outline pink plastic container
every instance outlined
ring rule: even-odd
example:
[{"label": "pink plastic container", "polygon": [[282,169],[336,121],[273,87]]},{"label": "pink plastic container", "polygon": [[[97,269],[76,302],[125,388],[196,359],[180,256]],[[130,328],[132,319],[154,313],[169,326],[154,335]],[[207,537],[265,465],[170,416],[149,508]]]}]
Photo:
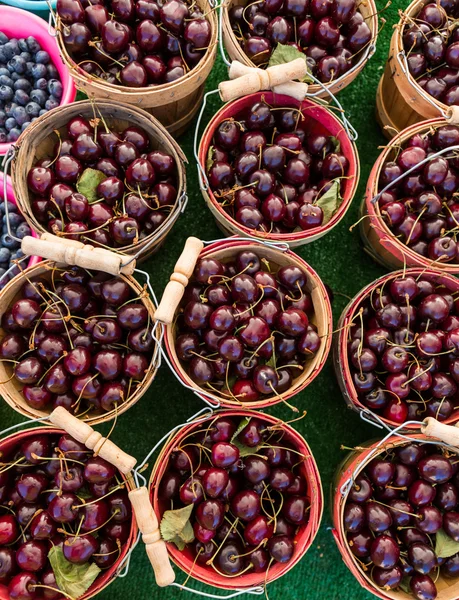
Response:
[{"label": "pink plastic container", "polygon": [[[12,203],[16,205],[17,204],[10,177],[7,177],[7,200]],[[32,256],[28,263],[28,267],[32,267],[39,263],[42,260],[41,257],[36,256]],[[4,197],[3,195],[4,174],[0,172],[0,196]],[[31,233],[32,237],[38,238],[39,237],[31,228]]]},{"label": "pink plastic container", "polygon": [[[61,59],[56,39],[50,33],[54,34],[52,27],[48,33],[48,22],[30,12],[10,6],[0,6],[0,31],[4,33],[9,37],[13,37],[18,38],[32,36],[36,38],[43,50],[47,51],[58,71],[63,87],[63,95],[61,101],[61,106],[69,104],[75,100],[76,94],[76,89],[68,70]],[[0,145],[0,156],[4,156],[12,144],[8,142]]]}]

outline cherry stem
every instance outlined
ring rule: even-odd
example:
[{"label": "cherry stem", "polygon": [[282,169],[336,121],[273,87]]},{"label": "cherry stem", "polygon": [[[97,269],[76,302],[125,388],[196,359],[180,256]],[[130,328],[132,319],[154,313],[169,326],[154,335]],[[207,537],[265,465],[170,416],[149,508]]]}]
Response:
[{"label": "cherry stem", "polygon": [[38,588],[41,588],[51,590],[60,594],[66,597],[70,600],[75,600],[75,598],[69,594],[61,590],[60,588],[46,585],[42,584],[32,584],[34,585],[30,585],[30,590],[33,591]]}]

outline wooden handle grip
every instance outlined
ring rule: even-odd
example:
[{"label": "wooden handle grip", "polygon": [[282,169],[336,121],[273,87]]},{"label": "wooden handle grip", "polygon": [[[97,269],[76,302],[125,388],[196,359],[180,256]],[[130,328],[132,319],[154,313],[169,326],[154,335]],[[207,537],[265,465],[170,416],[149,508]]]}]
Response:
[{"label": "wooden handle grip", "polygon": [[89,449],[112,464],[122,473],[126,475],[134,468],[137,460],[123,451],[114,443],[97,432],[90,426],[69,413],[64,407],[58,407],[49,415],[49,420],[58,427],[63,429],[78,441],[84,444]]},{"label": "wooden handle grip", "polygon": [[421,430],[425,435],[436,438],[452,446],[459,447],[459,427],[444,424],[431,417],[427,417],[423,422],[421,426]]},{"label": "wooden handle grip", "polygon": [[56,262],[70,265],[74,265],[92,270],[104,271],[113,275],[121,275],[119,274],[131,275],[135,268],[135,260],[123,267],[123,262],[127,261],[128,257],[120,255],[105,249],[96,247],[73,240],[68,240],[46,233],[39,239],[27,235],[22,241],[21,248],[25,255],[37,255],[43,258],[50,259]]},{"label": "wooden handle grip", "polygon": [[172,323],[175,312],[183,296],[184,291],[193,272],[200,253],[204,246],[203,242],[195,237],[189,237],[186,242],[183,250],[175,266],[169,282],[166,287],[158,307],[155,312],[154,319],[163,323],[168,324]]},{"label": "wooden handle grip", "polygon": [[153,568],[157,585],[161,587],[167,586],[174,582],[175,578],[175,574],[172,568],[168,554],[165,542],[161,539],[157,517],[151,505],[148,491],[146,487],[140,487],[129,492],[129,496],[139,529],[142,534],[142,539],[145,544],[148,557]]},{"label": "wooden handle grip", "polygon": [[301,57],[287,63],[270,67],[265,70],[261,69],[235,65],[232,72],[230,66],[230,80],[219,83],[219,90],[221,98],[224,102],[227,102],[257,91],[273,89],[275,87],[292,81],[297,79],[303,80],[307,73],[307,67],[306,62]]},{"label": "wooden handle grip", "polygon": [[273,90],[276,94],[285,95],[289,96],[299,101],[303,101],[306,97],[308,89],[308,84],[302,82],[292,81],[287,83],[278,85],[273,88]]}]

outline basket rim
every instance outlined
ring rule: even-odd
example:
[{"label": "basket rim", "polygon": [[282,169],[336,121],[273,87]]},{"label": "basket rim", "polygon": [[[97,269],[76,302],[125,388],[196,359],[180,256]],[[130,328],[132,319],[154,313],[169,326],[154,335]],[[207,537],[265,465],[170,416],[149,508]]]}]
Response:
[{"label": "basket rim", "polygon": [[[399,427],[401,424],[385,418],[366,407],[360,400],[353,384],[350,374],[347,339],[348,327],[352,321],[358,307],[367,296],[376,288],[403,274],[407,276],[412,275],[416,277],[420,275],[432,279],[436,278],[449,289],[459,290],[459,279],[452,275],[432,268],[413,267],[387,273],[368,284],[354,295],[342,312],[338,322],[338,334],[334,342],[334,365],[336,374],[345,399],[348,398],[352,405],[352,409],[360,412],[364,411],[373,415],[391,427]],[[441,422],[447,425],[459,422],[459,409],[456,409],[450,417]],[[411,424],[404,427],[405,430],[418,431],[423,423],[419,420],[419,426]]]},{"label": "basket rim", "polygon": [[[274,424],[282,423],[291,438],[297,445],[305,450],[306,457],[303,461],[304,474],[307,470],[308,495],[311,501],[311,517],[306,525],[296,535],[301,538],[302,547],[298,555],[283,565],[280,563],[271,569],[271,573],[278,567],[277,573],[266,579],[267,584],[286,574],[303,558],[311,546],[319,529],[323,514],[324,502],[322,484],[318,467],[313,454],[305,438],[291,426],[275,416],[240,408],[236,411],[226,410],[218,410],[214,412],[205,419],[200,419],[187,424],[178,431],[172,433],[162,447],[153,467],[150,477],[148,486],[153,508],[160,521],[160,512],[158,502],[159,483],[158,478],[162,478],[167,466],[165,459],[173,449],[177,442],[201,424],[225,416],[234,417],[238,416],[255,418]],[[227,590],[251,587],[255,585],[263,585],[265,581],[264,574],[260,574],[259,581],[252,581],[248,584],[241,585],[241,580],[258,574],[240,576],[232,580],[221,577],[223,583],[215,580],[219,578],[218,574],[212,572],[211,580],[195,576],[197,564],[192,568],[192,561],[182,557],[183,553],[176,548],[172,543],[166,543],[168,553],[175,565],[188,574],[192,572],[191,578],[218,588]],[[198,571],[205,568],[198,566]],[[225,585],[232,581],[235,584]]]},{"label": "basket rim", "polygon": [[[102,584],[97,585],[97,580],[100,579],[100,574],[84,595],[80,596],[80,600],[88,600],[96,595],[112,583],[118,577],[118,572],[122,567],[128,553],[132,549],[136,539],[138,530],[137,523],[133,513],[132,515],[129,538],[125,543],[124,548],[117,560],[109,569],[101,572],[102,577],[109,573],[106,581]],[[14,443],[16,438],[19,443],[23,437],[34,434],[62,435],[68,433],[64,430],[51,425],[42,425],[38,427],[34,426],[14,432],[0,439],[0,450],[5,443]],[[128,492],[134,488],[132,478],[127,477],[117,469],[117,472],[120,476],[125,484]],[[29,425],[24,422],[24,426]]]},{"label": "basket rim", "polygon": [[[406,128],[393,137],[384,148],[376,160],[369,175],[366,187],[364,201],[367,213],[370,218],[370,222],[380,241],[383,239],[382,233],[390,242],[390,248],[385,247],[388,252],[395,254],[394,249],[399,251],[410,266],[421,266],[430,268],[432,264],[431,260],[417,253],[398,239],[390,229],[381,215],[379,208],[379,203],[373,204],[372,200],[377,195],[380,176],[381,171],[389,155],[396,146],[404,144],[411,136],[417,133],[426,133],[431,127],[436,128],[449,125],[447,121],[441,117],[427,120],[416,123]],[[450,273],[459,274],[459,263],[454,263],[447,262],[443,263],[435,263],[434,269],[438,269]]]},{"label": "basket rim", "polygon": [[[141,108],[131,105],[116,101],[98,100],[97,104],[103,111],[115,108],[121,112],[136,113],[139,118],[144,120],[147,133],[153,131],[155,135],[173,156],[176,164],[178,185],[177,186],[177,198],[173,208],[160,227],[138,242],[130,245],[111,249],[112,251],[129,256],[137,251],[141,251],[151,240],[155,236],[159,237],[157,241],[149,250],[153,251],[164,237],[171,229],[181,214],[182,198],[186,196],[187,186],[185,165],[188,161],[183,151],[176,141],[166,130],[157,119]],[[27,189],[26,180],[27,175],[15,168],[18,161],[27,148],[31,146],[30,141],[34,134],[35,128],[46,125],[54,120],[56,115],[60,117],[68,112],[93,110],[93,103],[88,99],[61,106],[41,116],[29,127],[23,132],[16,143],[16,150],[11,170],[11,179],[14,189],[18,190],[18,180],[24,183],[23,188]],[[51,232],[38,222],[32,210],[31,194],[27,191],[27,198],[23,198],[18,191],[17,198],[17,203],[27,222],[39,235]],[[97,242],[91,242],[96,246]]]},{"label": "basket rim", "polygon": [[211,8],[208,0],[204,0],[208,6],[209,10],[205,17],[211,23],[211,38],[206,52],[199,62],[187,73],[178,79],[170,83],[166,83],[150,87],[141,87],[137,88],[111,84],[97,77],[89,75],[80,69],[69,53],[63,39],[62,30],[64,26],[59,17],[56,25],[58,45],[61,53],[62,60],[66,65],[70,72],[71,77],[85,82],[100,88],[105,91],[115,91],[126,94],[139,95],[152,94],[156,92],[162,92],[179,88],[186,82],[201,77],[201,72],[207,65],[209,61],[213,61],[216,55],[218,42],[217,37],[218,25],[218,21],[215,10]]},{"label": "basket rim", "polygon": [[[293,260],[295,264],[299,263],[311,280],[313,280],[320,292],[326,314],[326,330],[325,343],[314,358],[314,365],[308,377],[303,381],[297,381],[286,391],[276,396],[251,402],[243,406],[236,402],[207,392],[193,381],[182,365],[176,354],[174,340],[175,326],[173,324],[166,325],[164,338],[166,351],[176,374],[182,383],[188,387],[192,387],[194,391],[201,399],[212,398],[216,403],[227,409],[248,409],[253,410],[267,408],[288,400],[296,395],[312,383],[322,370],[330,353],[332,338],[333,323],[331,303],[325,287],[317,272],[303,259],[290,250],[283,251],[274,249]],[[199,257],[208,256],[217,251],[226,250],[232,250],[242,247],[254,247],[258,250],[263,250],[264,243],[252,240],[243,240],[228,238],[214,243],[208,246],[200,253]]]},{"label": "basket rim", "polygon": [[[146,375],[135,392],[128,401],[123,403],[121,407],[111,411],[96,414],[92,417],[82,420],[91,426],[110,421],[120,415],[124,413],[137,403],[146,392],[150,386],[157,373],[159,366],[158,359],[153,363],[154,352],[153,352]],[[40,411],[30,407],[26,408],[16,402],[13,396],[9,391],[5,390],[5,384],[0,383],[1,398],[12,408],[18,413],[30,419],[43,418],[47,417],[53,409],[44,410]],[[57,264],[51,260],[44,260],[31,267],[24,270],[28,277],[33,277],[42,274]],[[0,300],[24,279],[24,274],[21,272],[14,278],[10,280],[7,284],[0,292]],[[132,276],[120,275],[119,277],[126,281],[130,287],[135,293],[139,294],[143,291],[143,287]],[[152,299],[148,296],[139,296],[139,300],[145,305],[148,311],[152,316],[152,320],[156,308]],[[160,340],[159,327],[154,334],[158,344]],[[17,395],[21,393],[16,390]],[[4,306],[4,311],[8,308]],[[0,328],[0,332],[4,331]]]},{"label": "basket rim", "polygon": [[[213,134],[217,126],[224,120],[233,116],[232,112],[235,107],[241,108],[249,100],[259,99],[263,97],[268,98],[269,103],[276,105],[292,105],[316,109],[322,116],[326,114],[337,128],[336,136],[340,141],[348,144],[350,153],[345,155],[349,162],[349,169],[353,170],[351,184],[338,210],[325,225],[308,230],[293,233],[281,234],[261,232],[247,228],[239,223],[225,211],[215,197],[213,192],[203,181],[202,173],[198,173],[201,191],[222,220],[230,224],[232,228],[238,230],[243,235],[269,240],[291,243],[312,241],[316,237],[326,234],[338,224],[348,211],[356,193],[360,178],[360,160],[356,142],[347,136],[343,123],[327,108],[314,102],[308,98],[302,101],[298,101],[288,96],[276,94],[270,91],[260,91],[226,103],[215,113],[206,126],[200,141],[198,151],[198,158],[201,169],[205,172],[207,154]],[[315,121],[320,122],[315,117],[311,116]],[[235,109],[234,114],[238,114]]]}]

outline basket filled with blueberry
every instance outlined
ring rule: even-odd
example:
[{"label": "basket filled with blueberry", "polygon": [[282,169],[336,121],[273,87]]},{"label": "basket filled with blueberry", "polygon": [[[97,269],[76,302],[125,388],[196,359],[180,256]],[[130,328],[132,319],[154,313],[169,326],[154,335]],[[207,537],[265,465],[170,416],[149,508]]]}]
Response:
[{"label": "basket filled with blueberry", "polygon": [[15,142],[23,131],[41,115],[58,106],[71,103],[75,99],[76,91],[67,69],[60,58],[55,39],[49,35],[47,23],[31,13],[7,6],[0,6],[0,155],[5,154],[11,144]]}]

